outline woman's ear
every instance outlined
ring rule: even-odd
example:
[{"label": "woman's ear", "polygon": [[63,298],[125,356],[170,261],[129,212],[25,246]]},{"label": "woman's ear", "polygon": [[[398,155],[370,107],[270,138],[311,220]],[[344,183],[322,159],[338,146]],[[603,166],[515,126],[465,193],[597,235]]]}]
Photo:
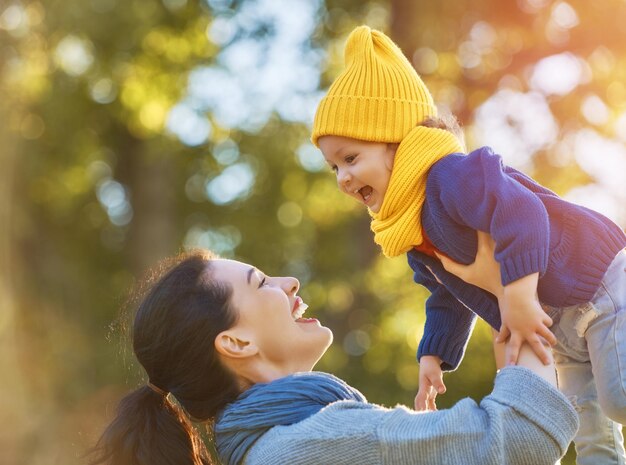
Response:
[{"label": "woman's ear", "polygon": [[239,334],[231,330],[226,330],[217,335],[215,339],[215,347],[219,354],[223,356],[235,359],[242,359],[258,354],[258,347],[252,342],[246,339]]}]

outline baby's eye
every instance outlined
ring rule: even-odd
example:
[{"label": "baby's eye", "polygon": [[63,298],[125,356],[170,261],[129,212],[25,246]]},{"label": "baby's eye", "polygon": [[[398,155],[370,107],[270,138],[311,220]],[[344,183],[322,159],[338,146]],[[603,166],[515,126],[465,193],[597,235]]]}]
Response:
[{"label": "baby's eye", "polygon": [[346,163],[350,164],[356,159],[356,155],[350,155],[346,156],[344,160],[345,160]]},{"label": "baby's eye", "polygon": [[332,165],[331,167],[330,165],[330,169],[336,174],[338,170],[338,167],[336,165]]}]

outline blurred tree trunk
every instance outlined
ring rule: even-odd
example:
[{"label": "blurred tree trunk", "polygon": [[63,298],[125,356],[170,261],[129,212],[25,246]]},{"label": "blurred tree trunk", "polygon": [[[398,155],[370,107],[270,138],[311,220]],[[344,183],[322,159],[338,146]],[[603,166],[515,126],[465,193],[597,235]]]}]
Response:
[{"label": "blurred tree trunk", "polygon": [[422,0],[390,0],[390,33],[392,38],[411,61],[415,45],[416,29],[417,29],[415,19],[420,8],[419,5],[425,2]]},{"label": "blurred tree trunk", "polygon": [[0,435],[0,450],[4,451],[3,456],[9,463],[17,458],[12,455],[15,451],[14,442],[23,432],[20,427],[25,424],[18,419],[29,415],[24,395],[22,370],[19,365],[17,328],[15,314],[17,306],[16,300],[19,294],[16,288],[20,272],[17,268],[20,261],[16,253],[15,238],[16,230],[15,221],[18,211],[16,205],[23,197],[16,192],[15,174],[17,162],[18,142],[10,127],[19,111],[13,104],[13,119],[8,108],[12,108],[10,99],[0,99],[0,120],[5,124],[0,124],[0,143],[2,147],[0,154],[0,224],[0,373],[4,374],[2,382],[2,396],[0,396],[0,422],[5,425],[14,425],[14,427],[3,429],[8,436]]},{"label": "blurred tree trunk", "polygon": [[171,155],[162,152],[163,146],[149,148],[149,144],[126,133],[125,138],[124,151],[121,155],[120,180],[128,187],[133,213],[127,245],[130,259],[130,266],[135,276],[143,275],[146,269],[154,265],[156,261],[177,251],[171,247],[179,242],[176,231],[180,229],[177,221],[174,185],[176,185],[176,166]]}]

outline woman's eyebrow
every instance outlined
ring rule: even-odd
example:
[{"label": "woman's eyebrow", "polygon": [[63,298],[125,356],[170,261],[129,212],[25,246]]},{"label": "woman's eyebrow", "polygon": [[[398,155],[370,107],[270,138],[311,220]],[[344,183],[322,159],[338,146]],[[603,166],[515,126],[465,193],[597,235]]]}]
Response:
[{"label": "woman's eyebrow", "polygon": [[250,284],[251,284],[251,278],[252,274],[257,270],[253,267],[252,267],[248,270],[247,275],[247,283]]}]

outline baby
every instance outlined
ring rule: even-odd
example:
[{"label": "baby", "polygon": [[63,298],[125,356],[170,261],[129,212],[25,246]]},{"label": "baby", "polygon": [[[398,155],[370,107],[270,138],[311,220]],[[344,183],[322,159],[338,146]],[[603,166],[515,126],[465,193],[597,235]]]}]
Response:
[{"label": "baby", "polygon": [[[619,226],[595,211],[567,202],[522,173],[504,165],[500,156],[487,146],[466,154],[455,122],[439,118],[431,94],[399,48],[384,34],[364,26],[355,29],[348,38],[345,53],[346,67],[331,86],[317,109],[311,138],[336,174],[339,188],[368,207],[374,239],[387,257],[406,254],[416,281],[432,291],[426,303],[426,322],[418,350],[420,370],[416,409],[434,405],[435,394],[446,391],[441,372],[456,369],[462,358],[477,314],[500,333],[499,340],[507,340],[507,364],[515,363],[522,343],[526,340],[546,363],[549,357],[544,341],[555,344],[555,359],[561,390],[578,402],[581,427],[576,440],[579,463],[623,463],[624,453],[620,424],[626,422],[626,365],[626,338],[622,336],[626,327],[626,236]],[[440,260],[471,264],[477,249],[477,230],[489,233],[495,241],[495,258],[499,262],[503,291],[495,296],[448,273]]]}]

